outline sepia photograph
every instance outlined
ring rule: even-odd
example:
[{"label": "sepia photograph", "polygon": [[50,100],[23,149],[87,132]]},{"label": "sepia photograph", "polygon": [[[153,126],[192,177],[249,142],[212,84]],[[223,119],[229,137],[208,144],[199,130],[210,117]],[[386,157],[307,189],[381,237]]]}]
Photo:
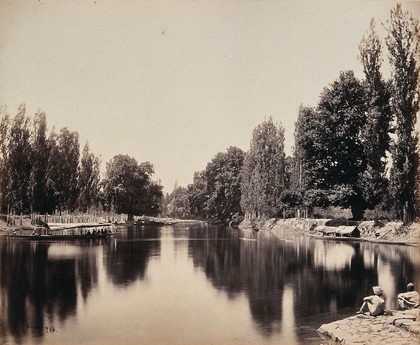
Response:
[{"label": "sepia photograph", "polygon": [[420,0],[0,0],[0,345],[323,345],[420,344]]}]

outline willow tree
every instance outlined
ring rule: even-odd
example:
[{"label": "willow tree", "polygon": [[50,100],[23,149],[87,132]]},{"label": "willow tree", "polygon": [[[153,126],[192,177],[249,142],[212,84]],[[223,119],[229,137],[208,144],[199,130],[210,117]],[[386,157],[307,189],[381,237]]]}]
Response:
[{"label": "willow tree", "polygon": [[418,162],[418,153],[417,148],[418,138],[415,131],[416,115],[419,109],[419,67],[417,59],[419,55],[419,22],[411,17],[408,12],[404,12],[398,3],[391,13],[386,28],[388,32],[386,43],[389,53],[389,59],[391,67],[392,97],[391,105],[395,118],[395,131],[396,137],[392,146],[392,161],[390,191],[397,217],[401,219],[406,223],[412,221],[415,213],[415,199],[416,173]]},{"label": "willow tree", "polygon": [[392,117],[389,102],[390,96],[388,83],[384,81],[380,70],[383,61],[381,41],[375,29],[375,23],[373,18],[370,23],[370,28],[367,36],[362,39],[359,46],[359,58],[362,64],[365,77],[363,84],[366,90],[366,99],[367,109],[366,124],[362,130],[361,135],[363,141],[366,161],[366,168],[360,180],[364,197],[368,208],[376,208],[376,221],[377,219],[377,206],[382,202],[387,190],[388,182],[386,175],[386,155],[390,148],[390,124]]},{"label": "willow tree", "polygon": [[284,141],[284,128],[280,125],[275,124],[270,116],[270,118],[254,128],[249,150],[245,156],[242,172],[241,191],[241,206],[246,216],[251,218],[263,216],[272,217],[278,215],[281,206],[280,201],[280,196],[285,188],[285,164]]}]

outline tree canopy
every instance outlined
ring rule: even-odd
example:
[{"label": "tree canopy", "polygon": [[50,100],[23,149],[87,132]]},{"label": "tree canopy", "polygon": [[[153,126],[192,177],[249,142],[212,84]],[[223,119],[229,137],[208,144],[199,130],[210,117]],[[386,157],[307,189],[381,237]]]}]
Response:
[{"label": "tree canopy", "polygon": [[388,32],[386,43],[388,48],[391,67],[391,90],[392,96],[391,105],[395,118],[395,131],[396,137],[392,146],[392,162],[390,188],[393,206],[399,218],[403,219],[406,223],[413,220],[415,212],[415,194],[417,165],[419,164],[418,137],[415,131],[416,116],[419,109],[419,64],[418,60],[419,52],[419,35],[420,29],[418,20],[414,20],[408,13],[403,11],[401,5],[397,4],[392,11],[386,27]]},{"label": "tree canopy", "polygon": [[133,215],[155,215],[159,213],[160,198],[162,197],[162,187],[154,183],[150,178],[154,172],[152,164],[145,162],[140,164],[133,158],[127,155],[115,155],[106,165],[106,171],[103,183],[105,199],[110,207],[114,209],[118,213],[127,213],[129,219],[133,219]]},{"label": "tree canopy", "polygon": [[278,214],[280,209],[280,196],[285,188],[285,164],[284,141],[284,128],[280,125],[276,125],[270,117],[254,129],[249,150],[245,156],[242,173],[241,189],[242,193],[241,198],[241,207],[246,214],[251,217],[267,216],[271,217]]}]

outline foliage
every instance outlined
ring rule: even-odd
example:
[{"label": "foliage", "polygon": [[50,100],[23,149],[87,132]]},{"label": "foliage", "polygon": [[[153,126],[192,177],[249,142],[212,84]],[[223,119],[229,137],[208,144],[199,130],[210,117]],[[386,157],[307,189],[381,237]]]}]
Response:
[{"label": "foliage", "polygon": [[10,211],[17,213],[28,213],[30,209],[30,203],[29,192],[31,169],[31,154],[30,131],[29,126],[30,120],[26,115],[26,106],[23,104],[19,106],[17,115],[14,118],[10,130],[10,137],[8,143],[8,156],[6,166],[6,172],[7,180],[5,184],[5,199]]},{"label": "foliage", "polygon": [[110,206],[118,213],[127,213],[129,218],[132,219],[134,215],[155,215],[159,213],[159,206],[162,195],[162,187],[152,182],[151,177],[154,172],[153,167],[149,162],[138,164],[135,159],[126,155],[115,155],[106,165],[106,173],[103,182],[105,198]]},{"label": "foliage", "polygon": [[204,170],[200,172],[195,172],[193,178],[193,183],[187,186],[187,188],[189,199],[189,206],[191,214],[195,217],[207,219],[208,218],[207,209],[207,201],[208,197],[207,192],[207,182],[205,172]]},{"label": "foliage", "polygon": [[180,186],[179,187],[175,187],[171,194],[168,194],[166,198],[166,203],[165,214],[169,217],[181,219],[186,219],[190,217],[190,213],[189,198],[188,189],[184,187]]},{"label": "foliage", "polygon": [[241,206],[244,212],[252,217],[266,216],[271,217],[277,215],[280,209],[279,199],[281,194],[285,188],[285,165],[284,142],[284,128],[280,125],[274,124],[271,117],[254,129],[249,151],[245,157],[243,165],[241,191],[242,189]]},{"label": "foliage", "polygon": [[368,36],[363,38],[359,46],[359,58],[362,63],[365,76],[364,85],[366,90],[367,102],[367,114],[366,125],[362,132],[362,139],[364,146],[366,161],[366,168],[360,180],[363,196],[369,208],[372,208],[381,203],[387,190],[388,182],[386,175],[386,154],[390,147],[390,123],[392,119],[391,110],[389,104],[390,97],[389,86],[383,79],[380,70],[382,62],[381,42],[376,32],[373,18],[370,24],[370,30]]},{"label": "foliage", "polygon": [[48,165],[49,149],[46,134],[46,126],[47,128],[46,116],[44,112],[39,111],[35,115],[33,120],[32,147],[31,163],[32,167],[30,183],[30,190],[31,208],[32,212],[44,213],[48,211],[47,204],[47,189],[46,178]]},{"label": "foliage", "polygon": [[230,220],[234,214],[241,213],[240,201],[241,197],[241,188],[240,175],[242,168],[244,157],[244,152],[240,149],[236,147],[229,147],[225,153],[218,153],[206,167],[205,173],[207,184],[207,212],[208,216],[219,221],[225,222]]},{"label": "foliage", "polygon": [[313,136],[314,136],[317,129],[317,115],[316,108],[300,106],[299,108],[297,121],[295,123],[295,131],[294,135],[295,141],[295,145],[293,153],[293,159],[291,185],[292,190],[298,190],[302,192],[307,189],[309,179],[308,172],[311,165],[311,161],[304,158],[313,155],[309,150],[316,150],[315,146],[310,145]]},{"label": "foliage", "polygon": [[6,166],[7,161],[7,150],[8,150],[7,146],[8,131],[10,127],[10,119],[5,106],[0,106],[1,119],[0,122],[0,213],[2,209],[4,211],[3,207],[5,202],[6,174],[7,174]]},{"label": "foliage", "polygon": [[339,78],[322,91],[317,109],[302,109],[299,132],[301,136],[298,140],[299,147],[302,151],[303,160],[308,179],[308,189],[323,190],[330,194],[345,187],[350,193],[346,195],[339,193],[336,198],[330,198],[329,203],[336,206],[351,207],[354,219],[360,219],[363,215],[363,211],[367,206],[360,184],[360,178],[366,166],[366,160],[361,133],[366,123],[365,89],[352,71],[340,72]]},{"label": "foliage", "polygon": [[208,163],[205,170],[194,174],[193,184],[188,186],[188,191],[191,215],[200,218],[210,218],[222,222],[228,222],[236,214],[242,214],[240,205],[241,191],[241,173],[244,157],[244,152],[240,149],[236,147],[229,147],[226,152],[220,152],[215,155],[211,162]]},{"label": "foliage", "polygon": [[77,201],[78,208],[85,213],[89,208],[97,205],[99,200],[100,176],[100,159],[90,152],[89,145],[86,141],[83,151],[80,163],[80,168],[78,182],[78,189],[79,193]]},{"label": "foliage", "polygon": [[303,199],[302,200],[302,195],[298,192],[290,190],[284,190],[281,195],[280,198],[281,203],[284,207],[289,208],[294,208],[298,206],[302,205]]},{"label": "foliage", "polygon": [[76,203],[78,192],[78,178],[79,152],[79,137],[77,132],[72,132],[63,127],[58,135],[52,132],[49,140],[50,152],[47,171],[47,187],[49,195],[49,205],[50,211],[57,209],[61,211],[66,210],[73,211],[76,207]]},{"label": "foliage", "polygon": [[412,221],[415,211],[415,178],[419,158],[417,148],[418,139],[414,129],[416,120],[416,114],[419,109],[419,68],[417,59],[419,52],[419,22],[410,17],[408,12],[403,12],[399,3],[392,11],[386,27],[388,34],[386,42],[390,55],[392,90],[392,110],[395,115],[395,131],[396,137],[392,146],[392,162],[390,188],[393,205],[398,217],[406,222]]}]

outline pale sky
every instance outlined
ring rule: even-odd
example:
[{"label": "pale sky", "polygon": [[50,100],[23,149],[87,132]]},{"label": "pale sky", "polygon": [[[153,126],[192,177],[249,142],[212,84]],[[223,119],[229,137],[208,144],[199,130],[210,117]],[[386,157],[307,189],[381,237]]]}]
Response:
[{"label": "pale sky", "polygon": [[[81,149],[87,140],[92,152],[101,157],[104,166],[115,154],[128,154],[139,162],[150,161],[155,167],[154,180],[160,179],[165,192],[171,192],[176,181],[183,186],[192,183],[193,173],[204,169],[215,154],[233,145],[248,151],[253,129],[269,116],[286,128],[286,154],[292,153],[294,125],[300,104],[314,107],[323,88],[338,78],[340,71],[351,69],[362,79],[362,67],[357,58],[359,43],[368,30],[371,17],[376,18],[378,32],[383,36],[381,21],[385,22],[396,1],[138,1],[123,0],[47,1],[0,0],[0,104],[6,105],[10,116],[16,115],[19,104],[26,103],[27,115],[33,116],[39,108],[46,112],[49,132],[54,125],[57,131],[63,127],[79,132]],[[403,2],[403,9],[410,11],[416,18],[420,18],[420,1]],[[383,42],[385,63],[387,59],[386,46]]]}]

